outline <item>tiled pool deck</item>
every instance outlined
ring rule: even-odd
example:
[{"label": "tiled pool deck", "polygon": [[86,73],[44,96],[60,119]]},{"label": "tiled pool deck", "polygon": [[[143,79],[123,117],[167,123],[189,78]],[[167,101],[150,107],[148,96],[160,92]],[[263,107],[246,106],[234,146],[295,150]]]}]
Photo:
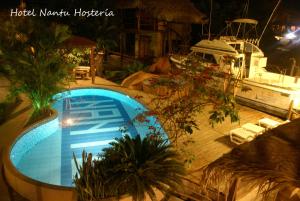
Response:
[{"label": "tiled pool deck", "polygon": [[[239,123],[231,124],[229,120],[213,128],[207,123],[207,116],[202,114],[198,115],[199,122],[201,122],[200,130],[196,130],[194,134],[189,139],[194,142],[188,145],[184,144],[185,147],[194,155],[195,159],[190,169],[197,169],[211,162],[232,149],[233,145],[228,142],[228,137],[227,135],[230,130],[239,126]],[[5,147],[13,142],[17,135],[23,128],[31,111],[26,109],[30,103],[26,99],[18,106],[17,111],[21,111],[15,117],[0,126],[0,148],[1,154]],[[149,105],[147,97],[148,95],[136,91],[125,89],[115,84],[103,79],[97,77],[95,86],[91,84],[91,80],[80,80],[76,83],[72,83],[71,87],[83,87],[92,86],[120,90],[131,95],[131,96],[140,95],[145,96],[142,101],[145,105]],[[240,113],[241,119],[240,124],[249,123],[247,122],[256,123],[260,118],[267,117],[275,118],[264,113],[245,107],[240,106]],[[67,137],[72,138],[67,146],[63,145],[60,149],[66,149],[67,151],[76,150],[76,148],[83,145],[82,143],[89,143],[81,140],[77,141],[78,136],[83,137],[88,134],[82,135],[81,134],[72,136],[72,132],[81,132],[75,127],[70,127],[64,131],[64,135],[61,137]],[[10,200],[7,188],[1,174],[0,183],[0,201],[8,201]],[[73,105],[72,109],[66,110],[64,114],[71,114],[76,111],[76,100]],[[40,143],[41,149],[45,149],[54,150],[60,147],[46,147],[41,144]],[[105,110],[103,114],[113,114],[113,112]],[[31,155],[30,157],[40,157],[37,155]],[[2,158],[0,164],[2,169]],[[181,146],[181,142],[179,142],[179,146]],[[39,165],[45,165],[44,163]],[[70,181],[64,181],[68,183]]]}]

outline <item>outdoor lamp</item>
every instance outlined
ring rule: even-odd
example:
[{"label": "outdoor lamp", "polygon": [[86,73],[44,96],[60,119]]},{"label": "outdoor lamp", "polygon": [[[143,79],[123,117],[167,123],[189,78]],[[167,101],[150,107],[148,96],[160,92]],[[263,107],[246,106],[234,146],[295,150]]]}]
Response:
[{"label": "outdoor lamp", "polygon": [[291,40],[296,38],[297,37],[295,33],[293,32],[289,32],[291,33],[287,33],[285,36],[286,39]]}]

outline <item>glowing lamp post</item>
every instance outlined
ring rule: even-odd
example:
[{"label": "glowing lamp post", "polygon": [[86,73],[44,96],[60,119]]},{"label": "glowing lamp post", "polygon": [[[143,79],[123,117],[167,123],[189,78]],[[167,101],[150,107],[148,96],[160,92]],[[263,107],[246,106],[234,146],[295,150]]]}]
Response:
[{"label": "glowing lamp post", "polygon": [[300,94],[298,93],[296,93],[290,96],[290,104],[289,108],[288,115],[287,119],[290,120],[292,116],[292,113],[293,109],[298,110],[300,110]]},{"label": "glowing lamp post", "polygon": [[297,37],[295,33],[293,32],[291,32],[285,35],[285,37],[286,39],[291,40],[295,39]]}]

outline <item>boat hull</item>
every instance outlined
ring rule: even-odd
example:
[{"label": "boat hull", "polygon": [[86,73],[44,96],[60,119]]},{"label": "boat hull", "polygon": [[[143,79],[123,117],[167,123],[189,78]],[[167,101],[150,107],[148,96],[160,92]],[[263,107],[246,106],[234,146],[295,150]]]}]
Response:
[{"label": "boat hull", "polygon": [[290,90],[272,86],[253,81],[249,80],[244,80],[242,84],[243,87],[238,89],[236,95],[236,99],[238,103],[254,108],[258,110],[284,118],[288,118],[292,105],[293,98],[297,92],[293,90]]}]

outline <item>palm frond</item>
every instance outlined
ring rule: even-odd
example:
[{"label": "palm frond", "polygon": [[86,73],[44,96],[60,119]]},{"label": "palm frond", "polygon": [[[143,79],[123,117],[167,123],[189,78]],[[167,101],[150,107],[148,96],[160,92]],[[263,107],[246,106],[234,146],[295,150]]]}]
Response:
[{"label": "palm frond", "polygon": [[290,123],[278,127],[258,137],[253,141],[242,145],[233,149],[230,153],[226,154],[203,169],[203,174],[201,180],[202,187],[205,189],[212,187],[216,187],[218,188],[227,195],[231,183],[236,179],[240,181],[239,187],[251,189],[258,188],[258,196],[261,196],[264,201],[271,197],[275,196],[284,189],[291,188],[296,188],[300,187],[300,177],[299,170],[300,164],[299,160],[300,156],[300,151],[299,140],[300,130],[299,128],[300,118]]}]

